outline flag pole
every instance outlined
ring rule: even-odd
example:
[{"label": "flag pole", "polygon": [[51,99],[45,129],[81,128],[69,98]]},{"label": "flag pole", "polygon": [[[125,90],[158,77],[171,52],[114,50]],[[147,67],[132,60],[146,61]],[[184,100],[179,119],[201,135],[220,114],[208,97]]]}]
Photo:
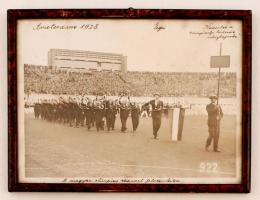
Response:
[{"label": "flag pole", "polygon": [[[221,67],[219,66],[218,78],[218,82],[217,93],[217,106],[219,102],[219,95],[220,81],[220,71]],[[222,51],[221,53],[222,49],[222,43],[220,43],[220,57],[221,55]]]}]

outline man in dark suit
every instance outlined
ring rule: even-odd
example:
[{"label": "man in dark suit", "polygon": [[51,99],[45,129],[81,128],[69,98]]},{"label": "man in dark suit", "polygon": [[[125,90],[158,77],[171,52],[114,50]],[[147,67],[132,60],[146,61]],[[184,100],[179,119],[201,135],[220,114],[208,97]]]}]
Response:
[{"label": "man in dark suit", "polygon": [[152,112],[151,117],[152,115],[153,131],[154,139],[158,139],[157,134],[160,128],[161,124],[161,118],[163,110],[163,103],[160,99],[160,96],[158,93],[154,94],[155,98],[155,99],[148,102],[149,103],[144,104],[145,106],[150,105],[151,105],[152,109]]},{"label": "man in dark suit", "polygon": [[214,95],[213,95],[209,97],[211,101],[211,103],[206,106],[206,108],[208,115],[208,129],[209,135],[207,139],[205,148],[207,152],[208,150],[208,149],[211,144],[211,143],[213,139],[213,151],[216,152],[220,152],[218,148],[218,143],[220,131],[220,120],[222,119],[223,115],[223,113],[221,107],[216,103],[217,99],[218,98]]}]

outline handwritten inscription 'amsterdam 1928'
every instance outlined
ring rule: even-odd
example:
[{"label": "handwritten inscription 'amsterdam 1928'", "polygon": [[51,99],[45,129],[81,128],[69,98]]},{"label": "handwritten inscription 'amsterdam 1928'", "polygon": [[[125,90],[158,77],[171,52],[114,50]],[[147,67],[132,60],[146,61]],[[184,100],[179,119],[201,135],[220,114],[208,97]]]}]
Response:
[{"label": "handwritten inscription 'amsterdam 1928'", "polygon": [[233,26],[229,25],[217,25],[210,24],[203,26],[204,27],[200,30],[192,31],[189,32],[190,35],[195,35],[201,37],[205,37],[208,39],[220,40],[220,39],[224,40],[229,39],[234,39],[238,38],[239,34],[234,28]]},{"label": "handwritten inscription 'amsterdam 1928'", "polygon": [[33,26],[33,30],[37,31],[42,30],[78,30],[76,29],[85,30],[94,30],[98,29],[99,24],[89,24],[73,25],[68,25],[54,24],[56,23],[50,24],[44,24],[41,23],[37,24],[34,28]]}]

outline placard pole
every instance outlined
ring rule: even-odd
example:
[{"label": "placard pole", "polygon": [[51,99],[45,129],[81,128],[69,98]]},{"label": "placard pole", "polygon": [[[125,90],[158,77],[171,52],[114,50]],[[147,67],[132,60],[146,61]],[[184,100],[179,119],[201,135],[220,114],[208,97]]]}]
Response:
[{"label": "placard pole", "polygon": [[[221,67],[219,66],[218,80],[218,84],[217,93],[217,106],[219,102],[219,95],[220,81],[220,71]],[[220,57],[221,55],[222,47],[222,43],[220,43]]]}]

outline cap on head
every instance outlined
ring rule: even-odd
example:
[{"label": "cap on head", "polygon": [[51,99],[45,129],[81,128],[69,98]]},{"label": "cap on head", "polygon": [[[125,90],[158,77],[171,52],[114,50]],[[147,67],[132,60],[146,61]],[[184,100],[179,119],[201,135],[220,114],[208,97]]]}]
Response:
[{"label": "cap on head", "polygon": [[160,97],[160,94],[158,93],[154,93],[155,98],[156,97]]},{"label": "cap on head", "polygon": [[215,95],[211,95],[210,94],[209,99],[217,99],[217,96]]}]

